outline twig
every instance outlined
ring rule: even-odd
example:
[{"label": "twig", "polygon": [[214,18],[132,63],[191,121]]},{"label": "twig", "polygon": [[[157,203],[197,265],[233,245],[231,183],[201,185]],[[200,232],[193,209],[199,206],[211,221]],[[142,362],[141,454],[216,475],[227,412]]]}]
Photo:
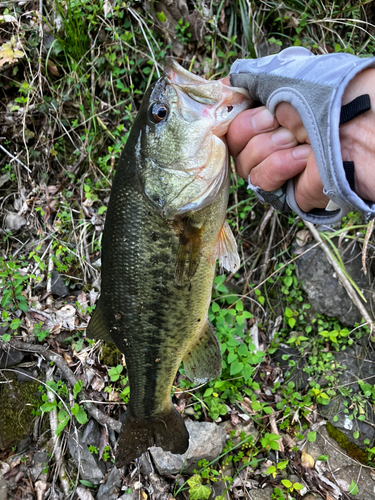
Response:
[{"label": "twig", "polygon": [[353,303],[358,309],[370,329],[371,333],[373,332],[373,327],[374,323],[369,314],[357,295],[353,287],[345,275],[343,271],[333,257],[328,247],[322,239],[319,233],[313,224],[309,222],[304,221],[305,226],[309,229],[312,234],[314,238],[320,245],[327,258],[327,259],[334,269],[339,280],[344,287]]},{"label": "twig", "polygon": [[[267,417],[269,417],[269,421],[272,432],[277,435],[281,437],[277,427],[275,413],[273,412]],[[278,440],[279,447],[278,451],[282,453],[284,452],[284,446],[281,438],[280,440]]]},{"label": "twig", "polygon": [[17,162],[22,166],[30,173],[31,173],[31,170],[23,163],[17,158],[15,157],[10,153],[1,145],[0,144],[0,149],[4,151],[11,159]]},{"label": "twig", "polygon": [[[13,340],[8,343],[0,342],[0,349],[4,345],[9,345],[16,349],[28,352],[36,352],[42,355],[47,359],[54,362],[62,372],[64,376],[73,388],[77,382],[77,379],[61,356],[49,350],[42,346],[26,343],[17,340]],[[108,417],[92,404],[84,401],[84,405],[87,411],[96,421],[102,425],[106,425],[111,429],[119,433],[122,427],[121,423],[110,417]],[[91,400],[84,390],[82,390],[77,397],[81,400]]]},{"label": "twig", "polygon": [[272,217],[271,226],[270,236],[268,240],[268,243],[264,258],[262,269],[259,281],[263,281],[265,277],[269,262],[272,244],[274,238],[275,230],[276,223],[277,213],[275,209],[274,208],[272,213],[273,213]]},{"label": "twig", "polygon": [[369,224],[366,233],[363,245],[362,256],[362,268],[365,275],[367,274],[366,260],[367,254],[368,243],[372,233],[373,232],[374,220],[372,219]]},{"label": "twig", "polygon": [[47,280],[46,289],[47,297],[46,301],[47,305],[51,305],[53,304],[52,289],[52,274],[54,266],[53,260],[52,256],[53,258],[52,244],[50,244],[49,247],[48,268]]},{"label": "twig", "polygon": [[[65,495],[69,495],[70,486],[68,477],[65,466],[64,459],[62,452],[60,437],[59,435],[56,435],[56,430],[58,426],[58,420],[57,413],[56,409],[52,409],[49,413],[49,417],[52,439],[54,446],[53,448],[57,466],[61,485]],[[53,381],[53,375],[54,367],[48,367],[46,374],[46,383]],[[55,394],[51,391],[47,389],[47,396],[48,402],[52,403],[56,402]]]}]

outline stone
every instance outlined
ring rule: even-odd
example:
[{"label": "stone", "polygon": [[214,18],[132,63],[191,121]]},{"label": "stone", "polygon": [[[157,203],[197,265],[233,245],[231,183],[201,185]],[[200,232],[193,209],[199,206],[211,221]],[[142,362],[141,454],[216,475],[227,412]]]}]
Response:
[{"label": "stone", "polygon": [[270,500],[272,497],[273,492],[273,488],[268,486],[264,487],[266,488],[260,489],[251,489],[251,500]]},{"label": "stone", "polygon": [[76,465],[80,464],[80,468],[79,472],[82,479],[91,481],[94,484],[99,484],[104,476],[101,470],[98,465],[94,456],[89,450],[87,444],[83,442],[82,437],[82,433],[78,431],[78,444],[77,441],[77,437],[75,433],[70,435],[68,441],[69,452],[75,461]]},{"label": "stone", "polygon": [[93,419],[91,419],[86,425],[83,432],[82,441],[89,446],[94,446],[99,449],[100,445],[100,432],[99,424]]},{"label": "stone", "polygon": [[100,487],[96,496],[96,500],[117,500],[119,495],[121,484],[121,476],[120,478],[121,471],[117,467],[113,467],[105,483],[100,485]]},{"label": "stone", "polygon": [[[358,486],[359,491],[355,498],[357,500],[373,500],[375,497],[375,482],[372,478],[369,469],[362,466],[348,456],[328,434],[324,426],[318,429],[316,442],[311,443],[307,443],[307,451],[315,460],[321,455],[328,455],[328,464],[322,463],[322,467],[327,469],[319,473],[319,477],[323,477],[325,472],[329,474],[332,470],[336,481],[344,481],[350,484],[352,479]],[[318,472],[321,468],[316,466]],[[321,463],[318,460],[317,464]]]},{"label": "stone", "polygon": [[27,224],[27,222],[25,218],[15,213],[11,212],[6,215],[4,220],[6,229],[12,231],[17,231]]},{"label": "stone", "polygon": [[51,292],[52,294],[57,296],[62,297],[69,295],[69,290],[65,284],[63,280],[57,271],[52,271],[51,278]]},{"label": "stone", "polygon": [[131,491],[130,493],[128,492],[124,493],[121,497],[118,498],[118,500],[139,500],[139,495],[137,492]]},{"label": "stone", "polygon": [[80,500],[94,500],[94,498],[91,493],[90,490],[87,489],[82,486],[79,486],[76,491],[77,495]]},{"label": "stone", "polygon": [[[39,396],[38,389],[39,381],[32,381],[28,378],[25,382],[20,383],[16,374],[4,372],[0,376],[0,399],[1,403],[0,408],[0,451],[18,445],[23,449],[29,445],[31,441],[33,422],[35,417],[32,413]],[[21,442],[25,438],[27,439],[27,443]]]},{"label": "stone", "polygon": [[[21,362],[25,356],[25,354],[23,351],[14,349],[7,345],[3,343],[3,347],[0,348],[0,369],[13,366]],[[7,332],[7,328],[0,327],[0,338]]]},{"label": "stone", "polygon": [[[297,390],[302,390],[306,388],[308,384],[309,380],[309,375],[303,371],[303,370],[307,363],[306,358],[301,356],[299,351],[291,347],[284,344],[280,344],[275,352],[272,356],[273,361],[281,368],[285,377],[287,373],[291,373],[287,378],[288,383],[290,381],[294,382]],[[296,365],[293,367],[289,367],[289,361],[291,360],[295,361]],[[284,360],[282,356],[290,356]]]},{"label": "stone", "polygon": [[[316,247],[304,254],[301,254],[295,262],[297,276],[302,283],[304,289],[308,295],[309,301],[315,312],[331,317],[337,317],[343,325],[353,326],[361,320],[361,315],[358,310],[353,304],[346,291],[337,278],[332,267],[329,263],[320,247]],[[369,269],[366,277],[362,270],[361,255],[361,251],[356,244],[352,250],[345,253],[342,257],[347,273],[355,282],[366,298],[368,308],[371,303],[369,291],[372,277]],[[313,243],[309,243],[301,249],[304,251],[313,246]],[[332,241],[336,246],[339,240],[335,239]],[[341,255],[344,249],[340,247],[339,251]],[[292,249],[297,247],[295,243],[292,248]]]},{"label": "stone", "polygon": [[198,469],[198,462],[204,458],[210,462],[217,458],[221,453],[225,444],[227,434],[223,429],[214,423],[204,422],[185,422],[189,433],[189,447],[186,453],[182,455],[175,455],[169,452],[165,452],[161,448],[155,447],[150,448],[150,452],[154,463],[160,475],[165,476],[178,473],[182,471],[183,474],[193,474],[194,469]]},{"label": "stone", "polygon": [[[365,406],[366,417],[366,421],[361,421],[352,416],[352,409],[347,414],[347,410],[351,405],[351,400],[355,394],[362,394],[357,380],[362,380],[372,386],[375,385],[375,352],[369,352],[362,347],[358,346],[346,347],[346,350],[334,353],[335,360],[342,368],[342,373],[340,376],[340,386],[348,388],[351,392],[350,396],[346,399],[338,390],[335,397],[332,397],[328,405],[318,405],[318,412],[337,429],[343,433],[350,442],[363,449],[374,446],[375,442],[375,414],[370,403]],[[355,431],[359,432],[359,438],[352,437]],[[369,441],[370,445],[363,444],[366,439]]]}]

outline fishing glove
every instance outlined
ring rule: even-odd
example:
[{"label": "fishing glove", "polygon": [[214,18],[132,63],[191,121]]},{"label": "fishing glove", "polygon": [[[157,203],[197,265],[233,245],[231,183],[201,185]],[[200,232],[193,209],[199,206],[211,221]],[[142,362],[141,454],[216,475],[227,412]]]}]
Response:
[{"label": "fishing glove", "polygon": [[340,149],[339,126],[371,108],[370,98],[367,94],[358,97],[345,106],[341,106],[342,97],[349,82],[362,70],[369,67],[375,67],[375,58],[362,58],[346,53],[337,53],[315,56],[307,49],[300,47],[291,47],[277,54],[253,60],[237,60],[231,68],[230,81],[232,86],[247,88],[252,98],[263,103],[274,115],[277,105],[281,102],[289,102],[298,111],[311,143],[319,170],[325,193],[331,200],[325,209],[314,209],[307,213],[301,210],[295,200],[293,179],[288,180],[281,188],[271,192],[266,192],[251,183],[249,174],[249,189],[253,190],[262,201],[269,203],[281,211],[293,210],[302,218],[313,223],[329,224],[340,221],[342,217],[352,210],[360,211],[367,220],[375,217],[375,203],[361,199],[354,191],[354,162],[343,162]]}]

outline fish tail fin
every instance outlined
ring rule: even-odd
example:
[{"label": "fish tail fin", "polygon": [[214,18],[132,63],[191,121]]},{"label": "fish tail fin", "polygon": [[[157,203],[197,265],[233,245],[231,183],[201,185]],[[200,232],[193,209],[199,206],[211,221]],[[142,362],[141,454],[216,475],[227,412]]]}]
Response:
[{"label": "fish tail fin", "polygon": [[162,414],[146,419],[140,419],[133,417],[128,409],[125,414],[125,418],[121,435],[119,441],[116,454],[116,466],[121,467],[128,464],[133,460],[141,456],[149,447],[156,446],[163,448],[164,451],[169,451],[174,454],[182,454],[187,451],[189,444],[189,435],[184,422],[180,414],[171,405],[170,409]]}]

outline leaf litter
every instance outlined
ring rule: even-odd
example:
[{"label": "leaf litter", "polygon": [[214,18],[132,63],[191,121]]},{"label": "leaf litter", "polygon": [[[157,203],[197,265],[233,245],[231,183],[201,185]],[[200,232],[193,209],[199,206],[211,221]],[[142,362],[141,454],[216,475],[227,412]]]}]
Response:
[{"label": "leaf litter", "polygon": [[[15,15],[0,11],[0,21],[8,30],[0,35],[0,81],[6,92],[6,110],[1,110],[2,140],[0,199],[3,221],[10,212],[24,218],[27,223],[16,231],[3,224],[2,263],[12,261],[17,268],[8,270],[6,278],[17,282],[21,289],[12,306],[2,304],[3,335],[11,335],[11,345],[20,350],[27,348],[24,360],[13,368],[19,371],[33,369],[41,382],[41,394],[46,395],[45,374],[51,362],[56,366],[51,388],[56,391],[56,413],[59,424],[68,422],[61,432],[61,452],[72,489],[69,497],[88,500],[97,496],[99,488],[77,474],[79,467],[67,451],[68,438],[84,428],[85,415],[98,422],[99,434],[90,451],[103,469],[102,484],[108,480],[121,419],[126,406],[126,369],[115,383],[110,381],[109,369],[122,363],[121,355],[103,342],[89,342],[85,337],[85,329],[99,293],[100,245],[112,175],[125,137],[141,99],[140,95],[163,63],[162,50],[169,51],[176,57],[182,50],[193,71],[213,77],[224,76],[235,57],[249,56],[249,51],[233,40],[236,51],[228,58],[217,53],[207,58],[209,47],[225,44],[235,19],[245,11],[235,11],[228,1],[212,18],[209,2],[202,2],[202,11],[196,19],[189,4],[181,1],[177,12],[161,3],[156,13],[134,4],[126,14],[128,27],[123,33],[117,53],[111,37],[120,26],[113,5],[105,4],[102,12],[93,13],[98,24],[89,24],[81,44],[90,43],[76,61],[84,60],[86,69],[81,74],[77,63],[69,74],[70,82],[58,79],[67,74],[72,55],[64,52],[64,39],[58,35],[57,13],[46,12],[43,43],[36,46],[44,56],[37,61],[33,37],[24,42],[19,33],[19,26],[39,32],[39,26],[30,18],[19,16],[25,6],[20,1]],[[229,498],[249,498],[250,492],[268,486],[288,494],[281,482],[284,472],[276,465],[288,460],[287,473],[297,475],[300,482],[321,498],[342,499],[356,492],[356,476],[350,480],[339,478],[328,462],[317,461],[306,442],[307,437],[322,420],[316,412],[316,404],[312,401],[304,416],[297,410],[289,427],[284,424],[287,419],[276,407],[284,397],[280,389],[273,390],[276,383],[284,383],[282,372],[269,353],[255,363],[253,392],[220,402],[214,387],[209,401],[180,374],[175,379],[175,403],[185,419],[209,421],[227,425],[228,442],[235,439],[230,435],[256,420],[257,435],[213,465],[213,470],[225,468],[226,457],[231,456],[233,482],[227,484]],[[288,226],[285,219],[249,197],[238,179],[231,204],[246,202],[233,209],[233,224],[240,232],[243,267],[239,278],[232,277],[227,285],[240,297],[245,296],[256,281],[274,270],[276,252],[266,263],[261,258],[267,248],[278,248],[282,252],[287,250],[295,233],[302,247],[312,236],[295,222]],[[14,498],[61,498],[62,483],[58,475],[59,464],[47,458],[38,477],[32,475],[36,453],[53,452],[47,413],[40,411],[36,403],[34,427],[30,431],[34,440],[34,448],[21,451],[10,448],[0,451],[1,469]],[[215,474],[209,468],[180,482],[180,476],[160,477],[151,463],[144,461],[120,472],[121,485],[116,493],[118,497],[129,489],[137,491],[140,498],[192,498],[211,494]],[[253,291],[251,304],[245,310],[253,316],[242,320],[257,351],[271,346],[274,338],[273,328],[261,310],[265,305]],[[69,288],[69,296],[60,296],[49,289],[48,277],[54,268]],[[334,446],[334,442],[318,428],[316,439]],[[170,48],[160,41],[155,45],[148,30],[154,30],[152,36],[165,36]],[[265,432],[276,437],[263,447],[259,443]],[[264,26],[259,32],[257,50],[266,39]],[[72,25],[65,25],[70,44],[74,36]],[[136,60],[124,56],[130,45],[135,52]],[[238,349],[244,342],[242,336],[233,336]],[[237,34],[246,42],[248,35],[245,29]],[[207,45],[198,33],[203,33],[212,40]],[[178,23],[176,31],[169,26],[173,19]],[[89,90],[91,100],[87,100],[82,89]],[[267,473],[268,467],[275,467],[276,475]],[[79,381],[83,387],[74,395]],[[264,17],[260,9],[253,16]],[[27,302],[27,311],[18,306]],[[72,414],[64,413],[64,403]],[[295,490],[290,498],[300,498]],[[122,59],[116,69],[113,61]],[[219,68],[209,62],[220,61]],[[367,252],[371,250],[371,239],[367,244]],[[5,350],[10,343],[1,341]],[[275,228],[271,238],[270,224]]]}]

